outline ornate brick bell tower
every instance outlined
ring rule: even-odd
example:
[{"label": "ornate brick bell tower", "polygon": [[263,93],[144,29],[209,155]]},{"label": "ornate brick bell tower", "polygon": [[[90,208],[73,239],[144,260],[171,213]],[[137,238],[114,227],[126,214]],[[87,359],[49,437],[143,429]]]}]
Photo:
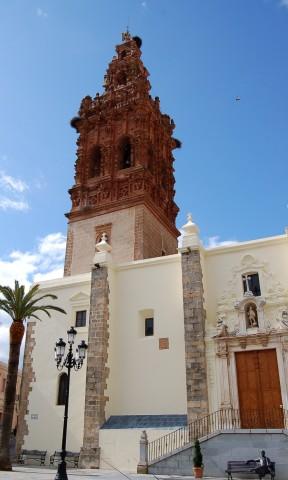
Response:
[{"label": "ornate brick bell tower", "polygon": [[70,122],[79,134],[77,156],[75,167],[75,184],[70,190],[72,205],[71,211],[67,216],[69,221],[65,265],[65,275],[71,275],[90,271],[96,242],[105,231],[112,249],[113,262],[122,262],[154,257],[176,253],[178,231],[175,224],[178,208],[174,201],[173,149],[180,147],[180,142],[171,136],[176,125],[169,116],[161,113],[159,97],[153,99],[149,93],[151,87],[148,78],[149,74],[141,59],[141,39],[127,32],[122,35],[122,43],[116,46],[116,53],[108,67],[104,80],[104,93],[93,98],[87,96],[82,100],[78,116]]}]

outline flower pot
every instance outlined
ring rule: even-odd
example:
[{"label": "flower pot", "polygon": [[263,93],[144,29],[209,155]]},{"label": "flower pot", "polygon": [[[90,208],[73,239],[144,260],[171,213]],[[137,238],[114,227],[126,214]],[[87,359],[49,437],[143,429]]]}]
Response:
[{"label": "flower pot", "polygon": [[205,467],[193,467],[193,471],[195,479],[201,479],[203,478],[204,468]]}]

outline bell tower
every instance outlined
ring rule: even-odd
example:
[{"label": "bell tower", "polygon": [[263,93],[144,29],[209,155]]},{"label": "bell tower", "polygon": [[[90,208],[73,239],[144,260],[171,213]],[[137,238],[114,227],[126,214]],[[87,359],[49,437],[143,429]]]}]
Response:
[{"label": "bell tower", "polygon": [[175,224],[178,208],[174,201],[173,149],[180,147],[180,142],[172,136],[175,125],[168,115],[161,113],[159,97],[153,99],[150,94],[149,74],[141,59],[141,38],[132,36],[127,31],[122,36],[122,43],[116,46],[116,54],[109,65],[104,78],[104,94],[97,93],[95,97],[86,96],[81,103],[78,117],[74,118],[71,123],[79,135],[77,142],[78,147],[75,168],[75,183],[69,191],[72,202],[71,211],[66,215],[69,220],[65,264],[65,275],[71,275],[90,271],[96,241],[105,233],[112,248],[112,258],[116,263],[167,255],[176,253],[178,231]]}]

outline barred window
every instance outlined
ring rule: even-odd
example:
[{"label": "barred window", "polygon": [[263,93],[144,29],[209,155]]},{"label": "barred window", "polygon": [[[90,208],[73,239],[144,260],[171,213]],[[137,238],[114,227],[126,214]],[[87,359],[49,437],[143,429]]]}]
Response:
[{"label": "barred window", "polygon": [[86,310],[82,310],[84,311],[77,311],[76,314],[76,319],[75,326],[78,327],[82,327],[86,326]]}]

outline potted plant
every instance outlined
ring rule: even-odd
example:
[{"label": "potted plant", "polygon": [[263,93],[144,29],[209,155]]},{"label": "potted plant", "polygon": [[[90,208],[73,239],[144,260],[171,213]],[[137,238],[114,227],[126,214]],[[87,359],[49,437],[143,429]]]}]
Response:
[{"label": "potted plant", "polygon": [[200,444],[198,438],[195,442],[194,447],[193,466],[193,470],[195,479],[199,479],[203,478],[204,465],[203,464],[203,456],[202,456]]}]

